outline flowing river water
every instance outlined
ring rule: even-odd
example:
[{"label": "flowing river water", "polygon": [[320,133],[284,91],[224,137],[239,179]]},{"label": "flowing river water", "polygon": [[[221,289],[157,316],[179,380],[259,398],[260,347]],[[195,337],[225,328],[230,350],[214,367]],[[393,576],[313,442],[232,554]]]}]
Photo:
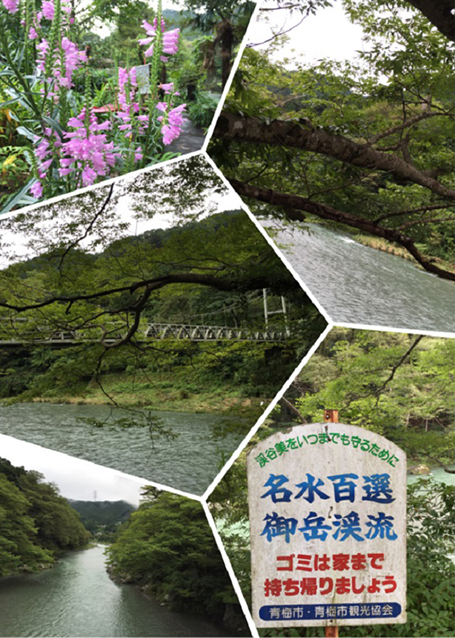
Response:
[{"label": "flowing river water", "polygon": [[[101,428],[90,426],[84,419],[106,419],[110,413],[109,407],[94,405],[60,405],[41,403],[32,403],[0,407],[0,433],[20,439],[152,481],[195,494],[202,494],[218,473],[222,454],[231,454],[243,437],[237,434],[230,434],[216,441],[212,439],[212,426],[224,418],[213,414],[154,412],[166,428],[171,428],[179,437],[170,440],[160,436],[152,442],[147,428],[137,427],[126,429],[106,425]],[[119,416],[126,416],[126,412],[120,412]]]},{"label": "flowing river water", "polygon": [[78,637],[83,636],[109,637],[128,636],[225,636],[229,633],[203,617],[170,611],[132,585],[117,584],[110,580],[105,568],[104,546],[97,546],[92,548],[68,554],[53,568],[39,573],[18,575],[0,579],[0,636]]},{"label": "flowing river water", "polygon": [[262,222],[269,231],[273,228],[272,235],[289,262],[321,305],[335,322],[415,330],[455,332],[455,284],[420,270],[408,260],[362,245],[347,235],[335,232],[315,224],[307,224],[303,227],[288,227],[277,230],[269,220]]}]

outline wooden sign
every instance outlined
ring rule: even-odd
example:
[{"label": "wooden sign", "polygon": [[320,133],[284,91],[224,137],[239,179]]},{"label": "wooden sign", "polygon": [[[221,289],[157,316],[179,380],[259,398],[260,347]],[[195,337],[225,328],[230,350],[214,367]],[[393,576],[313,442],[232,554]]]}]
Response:
[{"label": "wooden sign", "polygon": [[253,616],[258,627],[284,627],[406,623],[406,455],[400,448],[380,435],[357,427],[335,423],[297,426],[269,437],[254,447],[248,456],[248,491],[252,562]]}]

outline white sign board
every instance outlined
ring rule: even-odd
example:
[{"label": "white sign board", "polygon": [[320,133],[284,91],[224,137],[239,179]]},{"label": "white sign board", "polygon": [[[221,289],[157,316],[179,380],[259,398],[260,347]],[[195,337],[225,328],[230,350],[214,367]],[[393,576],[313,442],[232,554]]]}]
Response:
[{"label": "white sign board", "polygon": [[138,86],[138,90],[140,94],[148,94],[150,90],[150,64],[135,66],[136,78]]},{"label": "white sign board", "polygon": [[400,448],[380,435],[357,427],[335,423],[298,426],[271,436],[254,447],[248,455],[248,492],[252,561],[253,614],[257,627],[289,627],[331,625],[352,625],[406,622],[406,455]]}]

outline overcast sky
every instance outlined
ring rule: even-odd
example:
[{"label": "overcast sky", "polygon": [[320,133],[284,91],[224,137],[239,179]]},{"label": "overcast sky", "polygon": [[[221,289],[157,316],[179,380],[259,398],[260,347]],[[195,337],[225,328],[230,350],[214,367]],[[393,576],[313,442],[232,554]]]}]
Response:
[{"label": "overcast sky", "polygon": [[[315,16],[311,15],[304,20],[300,25],[288,32],[288,43],[275,54],[275,58],[294,58],[297,63],[310,63],[323,58],[330,58],[336,60],[354,59],[356,52],[363,49],[362,38],[362,30],[360,26],[352,24],[345,15],[339,0],[334,0],[333,6],[325,9],[318,9]],[[248,41],[253,44],[259,44],[269,39],[273,33],[285,31],[297,24],[302,16],[298,13],[291,14],[286,11],[265,11],[259,14],[259,18],[251,27],[248,34]],[[275,0],[269,0],[263,6],[275,6]],[[267,48],[269,44],[265,43],[261,48]]]},{"label": "overcast sky", "polygon": [[58,485],[62,496],[75,500],[101,501],[105,500],[114,501],[123,500],[138,506],[142,487],[151,483],[145,479],[138,478],[107,468],[55,451],[4,435],[0,434],[0,456],[7,459],[15,466],[23,466],[27,470],[35,470],[41,472],[45,477],[45,482],[52,482]]}]

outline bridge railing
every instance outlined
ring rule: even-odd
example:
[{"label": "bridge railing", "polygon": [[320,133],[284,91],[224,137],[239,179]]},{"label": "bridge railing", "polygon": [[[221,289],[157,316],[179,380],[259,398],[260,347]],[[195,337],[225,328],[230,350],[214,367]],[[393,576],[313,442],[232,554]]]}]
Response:
[{"label": "bridge railing", "polygon": [[[144,327],[139,329],[136,336],[145,340],[165,340],[216,341],[221,340],[254,341],[284,341],[287,337],[285,332],[265,328],[259,329],[251,329],[235,327],[168,323],[149,323]],[[37,334],[37,330],[35,326],[28,332],[26,328],[27,319],[19,318],[17,327],[14,322],[9,322],[9,329],[4,320],[0,320],[0,344],[18,344],[28,342],[52,343],[56,344],[61,343],[90,342],[99,341],[103,335],[104,342],[114,342],[123,338],[123,330],[113,324],[112,326],[93,326],[82,329],[54,328],[50,326],[43,328],[41,335]]]}]

